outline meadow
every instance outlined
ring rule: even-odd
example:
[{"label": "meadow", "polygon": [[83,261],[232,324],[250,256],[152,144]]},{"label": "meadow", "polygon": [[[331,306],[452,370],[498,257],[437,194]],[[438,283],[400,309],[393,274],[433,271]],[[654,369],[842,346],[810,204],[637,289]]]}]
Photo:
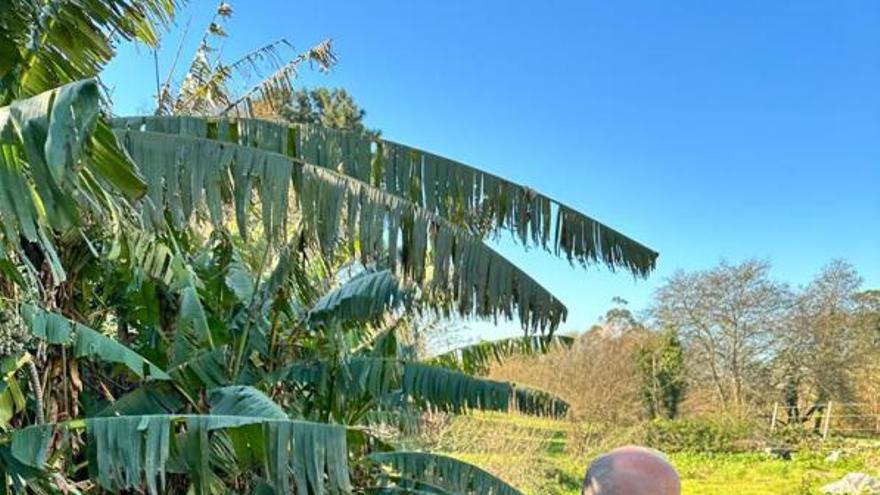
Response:
[{"label": "meadow", "polygon": [[[578,495],[585,470],[592,458],[612,446],[638,439],[641,428],[599,428],[568,422],[506,414],[479,414],[468,417],[460,417],[434,429],[432,441],[451,455],[481,466],[531,494],[564,495]],[[880,442],[866,440],[833,439],[825,445],[815,444],[796,447],[791,460],[785,460],[760,450],[712,452],[695,449],[669,453],[669,457],[681,475],[684,495],[794,495],[821,494],[821,487],[851,472],[877,473],[880,467]],[[831,451],[841,451],[840,458],[832,461],[827,459]]]}]

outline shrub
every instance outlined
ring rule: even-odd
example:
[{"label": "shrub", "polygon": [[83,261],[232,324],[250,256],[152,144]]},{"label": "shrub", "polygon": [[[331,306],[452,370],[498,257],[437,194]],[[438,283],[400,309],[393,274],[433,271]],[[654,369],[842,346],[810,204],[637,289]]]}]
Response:
[{"label": "shrub", "polygon": [[640,443],[667,452],[736,452],[744,450],[744,445],[752,438],[752,429],[746,424],[729,421],[693,419],[686,420],[655,420],[644,424],[641,434]]}]

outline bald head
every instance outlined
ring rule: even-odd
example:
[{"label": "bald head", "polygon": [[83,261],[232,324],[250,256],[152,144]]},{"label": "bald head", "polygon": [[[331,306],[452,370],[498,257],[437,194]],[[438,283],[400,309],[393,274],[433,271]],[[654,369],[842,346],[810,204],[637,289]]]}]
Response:
[{"label": "bald head", "polygon": [[592,462],[587,472],[582,495],[680,495],[680,482],[678,474],[663,454],[655,450],[633,446],[626,446],[611,451],[599,457]]}]

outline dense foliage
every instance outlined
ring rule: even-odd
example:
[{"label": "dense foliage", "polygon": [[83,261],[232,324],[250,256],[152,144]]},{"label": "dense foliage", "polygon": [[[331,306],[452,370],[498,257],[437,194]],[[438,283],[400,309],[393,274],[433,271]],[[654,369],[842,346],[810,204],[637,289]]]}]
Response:
[{"label": "dense foliage", "polygon": [[646,414],[650,419],[662,418],[673,419],[678,415],[680,405],[684,398],[686,386],[686,374],[684,358],[684,348],[675,330],[668,330],[663,334],[656,337],[639,348],[636,358],[641,380],[640,387],[642,402],[645,408]]}]

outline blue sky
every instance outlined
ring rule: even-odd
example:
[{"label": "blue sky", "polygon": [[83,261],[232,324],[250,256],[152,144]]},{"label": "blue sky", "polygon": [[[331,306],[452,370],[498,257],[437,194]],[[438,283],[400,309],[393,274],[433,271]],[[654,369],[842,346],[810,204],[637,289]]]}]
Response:
[{"label": "blue sky", "polygon": [[[538,189],[637,238],[662,253],[657,271],[645,282],[601,269],[577,270],[541,251],[525,251],[506,241],[499,248],[564,301],[571,311],[565,330],[585,330],[610,306],[612,296],[622,296],[635,311],[645,307],[653,290],[675,271],[708,268],[722,259],[736,262],[753,256],[771,261],[774,276],[795,285],[804,284],[833,257],[852,261],[870,287],[880,287],[880,30],[880,1],[532,1],[449,0],[424,2],[376,1],[239,1],[228,29],[231,35],[223,51],[231,58],[282,36],[302,48],[332,36],[341,62],[330,75],[305,75],[303,83],[346,87],[367,110],[368,125],[382,129],[386,137],[444,154]],[[142,48],[127,45],[103,75],[119,114],[150,111],[155,87],[152,56]],[[217,2],[195,0],[177,17],[180,27],[192,22],[183,53],[187,57]],[[160,54],[160,66],[167,70],[180,38],[180,28],[168,36]],[[493,329],[478,324],[481,335],[516,334],[516,322]]]}]

